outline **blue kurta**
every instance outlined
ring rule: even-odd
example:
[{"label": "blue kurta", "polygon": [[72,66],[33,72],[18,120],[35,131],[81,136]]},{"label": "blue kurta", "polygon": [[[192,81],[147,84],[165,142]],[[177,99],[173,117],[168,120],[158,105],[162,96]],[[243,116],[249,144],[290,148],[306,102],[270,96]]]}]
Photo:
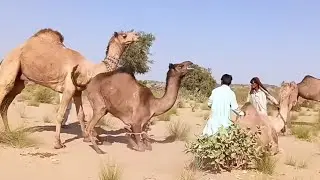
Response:
[{"label": "blue kurta", "polygon": [[211,106],[211,116],[203,130],[203,135],[209,135],[207,136],[213,135],[217,132],[220,127],[222,126],[226,128],[230,126],[232,124],[231,117],[231,110],[235,111],[235,113],[239,113],[238,106],[235,93],[232,91],[230,87],[226,85],[223,85],[219,87],[214,89],[213,89],[208,101],[208,106]]}]

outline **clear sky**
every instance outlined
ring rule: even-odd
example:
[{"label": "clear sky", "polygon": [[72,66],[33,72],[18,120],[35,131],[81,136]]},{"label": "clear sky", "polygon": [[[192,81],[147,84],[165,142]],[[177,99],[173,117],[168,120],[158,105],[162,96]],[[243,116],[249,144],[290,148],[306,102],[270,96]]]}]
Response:
[{"label": "clear sky", "polygon": [[320,0],[267,0],[263,1],[253,0],[197,0],[163,0],[159,1],[145,0],[137,0],[133,1],[125,0],[100,0],[90,1],[86,0],[68,1],[57,0],[53,1],[43,0],[31,0],[25,1],[9,0],[1,0],[0,5],[0,58],[4,57],[6,53],[37,31],[42,28],[49,27],[59,30],[65,37],[65,45],[79,51],[86,57],[94,62],[98,62],[103,59],[106,46],[109,39],[114,31],[135,29],[156,34],[156,40],[151,50],[154,55],[150,57],[155,61],[150,72],[136,78],[143,79],[150,79],[164,81],[169,62],[189,60],[200,65],[212,68],[214,77],[219,80],[223,73],[232,74],[234,79],[233,83],[248,83],[253,76],[259,76],[263,83],[279,85],[283,80],[290,81],[300,81],[306,73],[320,78]]}]

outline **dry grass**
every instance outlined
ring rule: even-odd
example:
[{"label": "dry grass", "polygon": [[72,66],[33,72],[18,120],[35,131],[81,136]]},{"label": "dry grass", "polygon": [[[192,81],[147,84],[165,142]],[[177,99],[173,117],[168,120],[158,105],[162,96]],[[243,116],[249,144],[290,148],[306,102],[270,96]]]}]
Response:
[{"label": "dry grass", "polygon": [[185,141],[187,140],[191,129],[189,125],[185,123],[180,120],[176,120],[171,122],[170,123],[167,128],[168,130],[169,136],[168,138],[172,140],[176,140]]},{"label": "dry grass", "polygon": [[159,117],[158,115],[158,120],[161,121],[170,121],[171,114],[172,115],[176,115],[177,113],[177,109],[175,106],[170,109],[170,110],[165,113],[160,115]]},{"label": "dry grass", "polygon": [[293,157],[294,156],[287,156],[285,160],[284,164],[291,166],[296,166],[297,162],[296,161]]},{"label": "dry grass", "polygon": [[211,108],[206,104],[208,103],[203,103],[202,105],[201,103],[200,109],[203,110],[210,110]]},{"label": "dry grass", "polygon": [[261,158],[262,159],[258,161],[256,165],[257,170],[265,174],[273,175],[272,174],[274,173],[276,166],[278,160],[273,157],[270,156],[266,154]]},{"label": "dry grass", "polygon": [[180,180],[197,180],[196,176],[194,171],[188,170],[183,170],[179,178],[177,179]]},{"label": "dry grass", "polygon": [[304,160],[297,162],[298,161],[294,159],[293,156],[288,156],[287,158],[286,156],[285,164],[291,166],[302,169],[306,169],[308,165],[307,166],[307,161]]},{"label": "dry grass", "polygon": [[3,132],[5,131],[0,132],[0,143],[2,144],[16,148],[21,148],[32,147],[36,145],[37,143],[38,142],[34,139],[29,137],[30,134],[34,132],[34,131],[29,128],[25,128],[21,127],[16,129],[15,129],[10,132]]},{"label": "dry grass", "polygon": [[306,126],[301,125],[299,126],[293,126],[291,129],[291,133],[297,138],[303,140],[310,141],[311,139],[311,128]]},{"label": "dry grass", "polygon": [[48,117],[50,116],[44,116],[43,118],[43,122],[46,123],[52,123],[53,121]]},{"label": "dry grass", "polygon": [[203,114],[203,119],[205,120],[209,120],[210,116],[210,112],[207,112]]},{"label": "dry grass", "polygon": [[54,104],[59,103],[59,98],[58,93],[50,89],[43,86],[37,85],[28,85],[22,92],[20,96],[21,100],[28,101],[30,102],[30,105],[36,105],[36,103],[45,103]]},{"label": "dry grass", "polygon": [[99,180],[120,180],[121,178],[121,172],[118,166],[114,163],[109,162],[102,166],[99,174]]}]

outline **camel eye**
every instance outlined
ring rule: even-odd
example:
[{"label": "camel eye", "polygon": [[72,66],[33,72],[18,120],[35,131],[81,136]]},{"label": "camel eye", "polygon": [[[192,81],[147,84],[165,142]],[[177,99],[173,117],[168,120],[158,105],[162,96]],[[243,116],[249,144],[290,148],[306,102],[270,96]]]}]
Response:
[{"label": "camel eye", "polygon": [[122,35],[124,39],[128,36],[125,34],[123,35]]}]

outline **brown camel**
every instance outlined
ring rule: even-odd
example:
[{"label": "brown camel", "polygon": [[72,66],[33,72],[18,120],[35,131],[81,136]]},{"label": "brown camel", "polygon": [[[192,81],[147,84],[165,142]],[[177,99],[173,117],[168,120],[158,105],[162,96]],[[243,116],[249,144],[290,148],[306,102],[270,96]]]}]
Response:
[{"label": "brown camel", "polygon": [[[60,135],[62,118],[65,113],[67,105],[73,98],[83,135],[85,130],[84,119],[84,115],[81,96],[86,84],[97,74],[103,72],[107,72],[116,69],[121,55],[130,44],[138,40],[139,36],[134,32],[115,32],[109,43],[106,53],[107,55],[103,61],[98,64],[94,64],[88,60],[78,52],[67,47],[63,44],[64,38],[60,32],[48,28],[40,30],[18,47],[12,50],[3,60],[0,70],[0,111],[5,130],[10,131],[7,118],[7,111],[9,106],[13,100],[24,88],[27,81],[31,81],[35,83],[52,89],[63,94],[56,118],[56,128],[54,148],[58,149],[66,146],[61,144]],[[72,80],[71,73],[76,64],[77,68],[78,77]]]},{"label": "brown camel", "polygon": [[280,106],[280,113],[284,118],[287,122],[287,118],[293,106],[295,106],[297,102],[299,97],[309,100],[320,102],[320,79],[318,79],[312,76],[308,75],[306,75],[302,80],[302,81],[297,84],[293,81],[289,83],[287,82],[283,82],[280,88],[280,102],[279,100]]},{"label": "brown camel", "polygon": [[278,137],[276,129],[275,129],[273,124],[267,116],[258,113],[258,112],[250,102],[246,102],[241,108],[241,110],[245,112],[246,115],[241,119],[236,118],[238,119],[234,122],[237,124],[242,128],[245,129],[250,128],[249,132],[255,132],[258,130],[257,126],[259,126],[261,131],[261,133],[259,136],[259,144],[268,149],[273,156],[279,152],[278,143]]},{"label": "brown camel", "polygon": [[139,151],[150,150],[152,149],[146,133],[148,129],[150,120],[153,116],[157,116],[166,112],[173,106],[176,101],[182,78],[185,76],[193,63],[189,61],[187,61],[177,64],[169,64],[169,69],[167,73],[166,86],[165,93],[162,98],[155,98],[150,89],[142,85],[135,79],[134,75],[123,68],[119,68],[118,70],[111,72],[98,74],[87,84],[88,99],[93,109],[93,115],[86,128],[86,135],[89,136],[96,152],[100,154],[104,153],[97,145],[93,134],[93,130],[98,121],[106,114],[110,113],[121,120],[127,127],[128,132],[127,134],[129,142],[133,149]]}]

